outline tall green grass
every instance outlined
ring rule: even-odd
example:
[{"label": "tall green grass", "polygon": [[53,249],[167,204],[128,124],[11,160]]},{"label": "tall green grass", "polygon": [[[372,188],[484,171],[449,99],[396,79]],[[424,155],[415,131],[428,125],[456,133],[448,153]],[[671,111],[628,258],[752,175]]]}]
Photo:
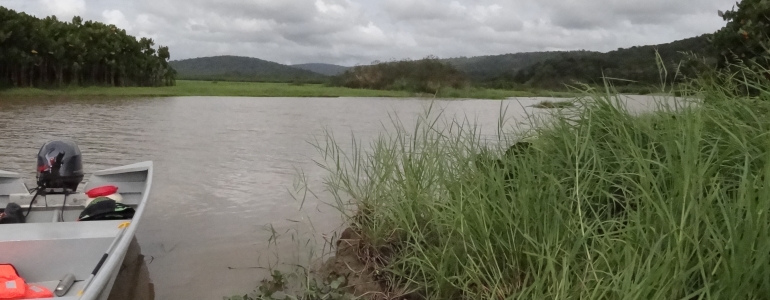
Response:
[{"label": "tall green grass", "polygon": [[[686,94],[698,95],[691,99],[662,98],[654,112],[639,115],[628,112],[620,96],[611,90],[586,92],[587,96],[576,100],[580,109],[554,112],[531,130],[522,133],[501,125],[499,143],[486,143],[472,123],[427,113],[413,129],[395,121],[394,129],[383,134],[367,148],[355,143],[352,151],[347,151],[330,136],[316,145],[327,160],[319,163],[331,172],[325,183],[366,243],[358,251],[361,259],[374,266],[387,286],[425,299],[766,299],[770,293],[770,85],[762,74],[744,73],[707,75],[694,82]],[[759,92],[750,97],[740,91],[750,88]]]},{"label": "tall green grass", "polygon": [[71,87],[56,89],[22,88],[13,88],[5,90],[0,90],[0,98],[36,98],[57,97],[72,98],[95,97],[161,97],[184,96],[227,96],[250,97],[409,97],[414,95],[400,91],[385,91],[329,87],[319,84],[308,84],[300,85],[288,83],[240,82],[192,81],[178,80],[176,86],[150,87]]},{"label": "tall green grass", "polygon": [[555,93],[544,91],[513,91],[472,88],[464,89],[443,89],[437,94],[426,94],[403,91],[389,90],[360,89],[328,86],[319,84],[278,83],[256,82],[194,81],[178,80],[176,86],[150,87],[71,87],[51,89],[29,88],[20,88],[0,89],[0,98],[47,98],[54,97],[73,98],[96,97],[162,97],[185,96],[227,96],[250,97],[406,97],[498,99],[521,96],[545,96],[568,97],[572,94],[563,92]]}]

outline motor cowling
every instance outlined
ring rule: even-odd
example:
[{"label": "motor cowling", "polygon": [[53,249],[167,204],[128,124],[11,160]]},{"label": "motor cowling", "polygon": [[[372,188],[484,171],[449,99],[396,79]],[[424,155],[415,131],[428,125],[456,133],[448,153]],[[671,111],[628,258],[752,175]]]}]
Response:
[{"label": "motor cowling", "polygon": [[37,180],[38,186],[55,189],[61,188],[75,191],[84,177],[81,152],[76,144],[70,141],[54,140],[46,143],[41,147],[37,157]]}]

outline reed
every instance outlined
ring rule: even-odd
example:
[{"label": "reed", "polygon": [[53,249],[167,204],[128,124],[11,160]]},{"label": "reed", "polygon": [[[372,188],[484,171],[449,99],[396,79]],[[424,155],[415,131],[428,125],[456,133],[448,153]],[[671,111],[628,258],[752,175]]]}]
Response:
[{"label": "reed", "polygon": [[588,90],[574,101],[575,109],[553,111],[530,130],[521,132],[501,125],[499,141],[493,144],[481,138],[476,127],[468,121],[444,118],[440,114],[426,113],[414,127],[407,127],[395,119],[392,127],[367,147],[357,143],[350,151],[331,136],[315,144],[325,160],[318,163],[329,171],[325,184],[353,228],[365,242],[358,250],[358,258],[374,267],[383,285],[392,293],[404,292],[421,299],[759,299],[770,296],[770,146],[770,85],[764,75],[745,69],[739,73],[716,73],[701,77],[686,87],[676,87],[692,98],[661,97],[654,111],[641,114],[629,111],[622,97],[609,86],[604,90]]}]

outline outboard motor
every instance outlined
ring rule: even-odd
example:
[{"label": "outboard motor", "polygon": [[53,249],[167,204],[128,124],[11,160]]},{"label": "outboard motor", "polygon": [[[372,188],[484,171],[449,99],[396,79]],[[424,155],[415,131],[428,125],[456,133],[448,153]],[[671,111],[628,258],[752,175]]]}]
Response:
[{"label": "outboard motor", "polygon": [[46,143],[42,146],[38,154],[37,161],[37,185],[49,189],[66,189],[74,192],[84,177],[81,152],[74,142],[54,140]]}]

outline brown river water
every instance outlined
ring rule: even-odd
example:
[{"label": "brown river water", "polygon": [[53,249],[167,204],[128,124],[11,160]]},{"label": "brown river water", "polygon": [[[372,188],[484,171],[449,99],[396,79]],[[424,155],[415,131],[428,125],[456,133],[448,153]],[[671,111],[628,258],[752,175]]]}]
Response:
[{"label": "brown river water", "polygon": [[[341,214],[327,203],[333,199],[322,191],[322,181],[327,173],[313,162],[323,158],[311,143],[316,139],[323,141],[325,128],[333,133],[344,148],[350,146],[352,134],[365,144],[386,129],[394,117],[400,118],[408,129],[433,101],[422,99],[352,98],[257,98],[235,97],[177,97],[168,98],[105,100],[26,100],[0,99],[0,170],[22,173],[33,186],[35,159],[39,147],[48,140],[63,138],[76,141],[82,152],[86,172],[148,160],[155,163],[155,179],[148,206],[137,233],[156,291],[156,299],[214,299],[251,292],[268,273],[265,267],[298,264],[312,251],[323,249],[321,234],[331,235],[343,225]],[[494,141],[502,105],[511,124],[525,120],[527,115],[541,110],[528,107],[548,98],[522,98],[505,100],[454,100],[433,102],[434,110],[444,109],[444,115],[466,118],[480,127],[481,136]],[[318,197],[307,197],[302,206],[294,189],[300,169]],[[635,96],[634,103],[647,104],[651,98]],[[278,243],[271,243],[272,230],[282,235]]]}]

